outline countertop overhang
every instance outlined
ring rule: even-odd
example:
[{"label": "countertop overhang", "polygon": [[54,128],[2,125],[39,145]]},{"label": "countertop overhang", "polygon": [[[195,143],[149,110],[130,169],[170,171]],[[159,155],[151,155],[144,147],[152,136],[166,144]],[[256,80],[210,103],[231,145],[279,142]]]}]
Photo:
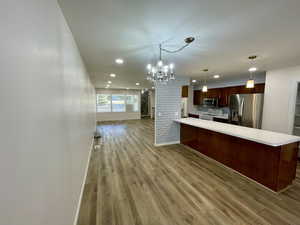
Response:
[{"label": "countertop overhang", "polygon": [[217,132],[236,137],[248,140],[267,145],[275,147],[289,144],[294,143],[300,141],[300,137],[281,133],[264,130],[252,128],[223,123],[218,122],[199,119],[193,118],[183,118],[174,120],[175,122],[184,124],[205,129]]}]

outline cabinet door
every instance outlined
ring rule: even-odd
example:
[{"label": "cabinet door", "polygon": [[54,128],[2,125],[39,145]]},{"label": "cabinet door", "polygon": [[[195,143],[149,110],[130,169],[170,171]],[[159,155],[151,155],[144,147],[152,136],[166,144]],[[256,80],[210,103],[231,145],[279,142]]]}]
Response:
[{"label": "cabinet door", "polygon": [[189,112],[188,117],[197,118],[199,119],[199,115],[194,114],[190,114]]},{"label": "cabinet door", "polygon": [[237,94],[252,94],[254,90],[254,88],[246,88],[246,86],[240,86],[240,92]]},{"label": "cabinet door", "polygon": [[256,84],[253,91],[255,91],[252,93],[264,93],[265,88],[265,84],[264,83],[262,84]]},{"label": "cabinet door", "polygon": [[200,105],[202,101],[201,90],[196,90],[195,89],[194,94],[193,98],[194,96],[193,101],[194,105]]},{"label": "cabinet door", "polygon": [[228,106],[228,101],[229,103],[228,97],[229,99],[229,93],[230,93],[228,88],[221,88],[220,91],[221,95],[220,96],[219,105],[222,107],[224,107]]},{"label": "cabinet door", "polygon": [[207,97],[210,98],[220,98],[220,88],[215,88],[213,89],[209,89],[207,93]]},{"label": "cabinet door", "polygon": [[182,97],[188,97],[188,86],[183,86],[182,89]]}]

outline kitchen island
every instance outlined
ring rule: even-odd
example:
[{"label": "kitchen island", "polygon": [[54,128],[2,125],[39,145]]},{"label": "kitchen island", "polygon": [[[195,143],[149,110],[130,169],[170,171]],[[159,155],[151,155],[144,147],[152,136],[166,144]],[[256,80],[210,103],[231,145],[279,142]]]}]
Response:
[{"label": "kitchen island", "polygon": [[181,143],[188,146],[213,159],[259,183],[276,192],[281,191],[291,185],[296,176],[297,156],[300,137],[274,132],[251,128],[216,122],[192,118],[176,119],[175,122],[180,123],[181,130],[180,135]]}]

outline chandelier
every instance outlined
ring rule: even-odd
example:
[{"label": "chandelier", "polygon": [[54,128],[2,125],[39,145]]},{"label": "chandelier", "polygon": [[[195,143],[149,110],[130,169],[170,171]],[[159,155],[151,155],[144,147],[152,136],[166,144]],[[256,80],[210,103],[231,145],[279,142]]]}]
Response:
[{"label": "chandelier", "polygon": [[182,50],[195,40],[195,38],[193,37],[189,37],[184,40],[186,44],[182,47],[176,50],[171,51],[171,50],[164,49],[160,43],[159,46],[159,59],[156,65],[148,64],[147,67],[147,72],[148,70],[147,76],[147,80],[154,82],[157,82],[166,83],[171,80],[175,80],[174,65],[173,63],[168,64],[164,64],[163,60],[162,59],[162,51],[169,53],[176,53]]}]

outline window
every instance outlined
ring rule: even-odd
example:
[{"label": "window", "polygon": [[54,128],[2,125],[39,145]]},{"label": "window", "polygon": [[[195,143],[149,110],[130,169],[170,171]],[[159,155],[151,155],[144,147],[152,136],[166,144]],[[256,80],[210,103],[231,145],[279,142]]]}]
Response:
[{"label": "window", "polygon": [[136,112],[140,111],[138,109],[138,95],[127,95],[126,98],[126,111],[129,112]]},{"label": "window", "polygon": [[124,94],[120,93],[122,94],[97,94],[96,97],[97,98],[96,102],[97,108],[97,112],[139,112],[139,95],[135,94]]},{"label": "window", "polygon": [[111,95],[109,94],[97,94],[97,112],[111,112]]},{"label": "window", "polygon": [[112,97],[112,112],[123,112],[127,111],[125,109],[125,95],[115,94],[113,94]]}]

